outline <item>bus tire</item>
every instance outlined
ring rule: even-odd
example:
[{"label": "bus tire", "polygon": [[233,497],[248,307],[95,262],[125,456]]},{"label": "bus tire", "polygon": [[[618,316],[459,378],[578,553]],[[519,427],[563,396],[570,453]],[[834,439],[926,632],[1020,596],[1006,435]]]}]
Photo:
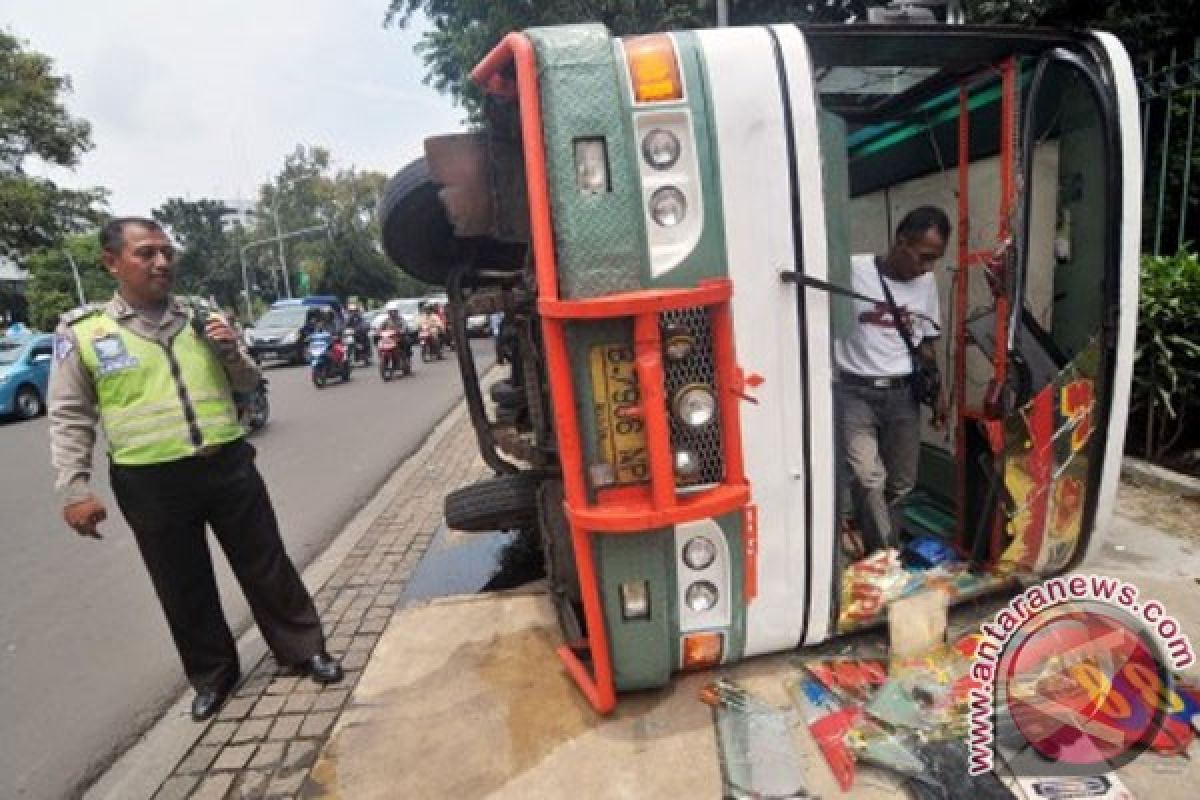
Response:
[{"label": "bus tire", "polygon": [[458,260],[460,246],[438,194],[440,186],[435,183],[423,157],[415,160],[399,171],[386,185],[377,210],[381,231],[383,250],[393,262],[411,276],[426,283],[444,286],[451,266]]},{"label": "bus tire", "polygon": [[499,530],[510,530],[535,526],[537,522],[537,488],[540,478],[526,473],[515,473],[484,480],[453,491],[446,495],[444,503],[444,515],[448,527],[465,532],[489,532]]},{"label": "bus tire", "polygon": [[386,185],[377,210],[381,231],[381,241],[385,254],[405,272],[424,283],[445,287],[452,266],[463,264],[474,270],[520,271],[524,266],[527,256],[527,245],[522,242],[507,242],[484,236],[464,238],[456,236],[439,194],[442,187],[434,181],[425,159],[419,158],[400,170]]}]

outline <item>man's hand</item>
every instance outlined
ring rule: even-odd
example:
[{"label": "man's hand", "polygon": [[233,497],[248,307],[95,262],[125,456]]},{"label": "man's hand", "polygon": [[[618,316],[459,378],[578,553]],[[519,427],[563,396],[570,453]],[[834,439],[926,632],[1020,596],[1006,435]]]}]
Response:
[{"label": "man's hand", "polygon": [[63,513],[64,521],[81,536],[99,539],[103,538],[96,527],[107,518],[107,513],[104,503],[94,495],[88,495],[86,498],[64,506]]},{"label": "man's hand", "polygon": [[237,343],[237,334],[222,316],[215,314],[210,314],[205,322],[205,336],[215,342],[224,343]]}]

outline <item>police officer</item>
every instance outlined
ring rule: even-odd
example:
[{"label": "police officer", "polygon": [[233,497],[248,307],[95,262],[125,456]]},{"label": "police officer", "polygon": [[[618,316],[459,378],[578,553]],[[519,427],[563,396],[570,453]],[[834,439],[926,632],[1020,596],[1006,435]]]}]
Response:
[{"label": "police officer", "polygon": [[324,634],[314,604],[283,547],[274,512],[263,481],[254,464],[254,449],[244,439],[230,390],[253,390],[259,378],[259,368],[241,347],[234,331],[217,314],[200,321],[171,294],[175,252],[172,243],[153,219],[115,218],[100,231],[103,263],[117,281],[117,291],[107,304],[80,308],[65,315],[55,335],[55,360],[48,397],[52,457],[66,523],[80,535],[100,539],[97,527],[108,515],[104,503],[88,488],[97,422],[101,423],[107,440],[112,491],[136,539],[195,695],[191,711],[197,721],[213,716],[241,677],[236,644],[222,612],[205,533],[208,524],[225,553],[265,639],[279,663],[327,684],[342,679],[342,666],[325,652]]}]

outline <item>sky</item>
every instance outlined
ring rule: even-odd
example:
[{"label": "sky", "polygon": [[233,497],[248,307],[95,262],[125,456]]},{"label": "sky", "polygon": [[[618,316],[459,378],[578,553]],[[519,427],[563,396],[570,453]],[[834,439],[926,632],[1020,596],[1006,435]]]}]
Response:
[{"label": "sky", "polygon": [[464,114],[449,98],[422,84],[424,65],[413,50],[420,32],[382,27],[388,0],[0,0],[0,26],[54,60],[57,73],[69,75],[74,89],[64,100],[70,113],[91,122],[93,146],[75,170],[40,170],[66,187],[109,187],[109,209],[116,215],[146,215],[169,197],[211,197],[242,206],[251,205],[259,185],[282,167],[285,156],[299,144],[328,147],[337,168],[370,169],[391,174],[421,154],[424,136],[460,130]]}]

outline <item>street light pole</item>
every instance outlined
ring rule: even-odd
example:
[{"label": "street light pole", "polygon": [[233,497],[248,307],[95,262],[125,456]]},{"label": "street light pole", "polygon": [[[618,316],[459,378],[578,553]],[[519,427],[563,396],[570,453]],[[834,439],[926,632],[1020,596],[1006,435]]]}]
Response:
[{"label": "street light pole", "polygon": [[64,252],[72,270],[80,306],[86,305],[86,299],[77,265],[69,249],[64,247]]},{"label": "street light pole", "polygon": [[292,296],[286,260],[285,249],[278,213],[278,198],[277,193],[272,199],[272,212],[279,252],[280,265],[283,276],[284,285],[286,297],[290,299]]}]

